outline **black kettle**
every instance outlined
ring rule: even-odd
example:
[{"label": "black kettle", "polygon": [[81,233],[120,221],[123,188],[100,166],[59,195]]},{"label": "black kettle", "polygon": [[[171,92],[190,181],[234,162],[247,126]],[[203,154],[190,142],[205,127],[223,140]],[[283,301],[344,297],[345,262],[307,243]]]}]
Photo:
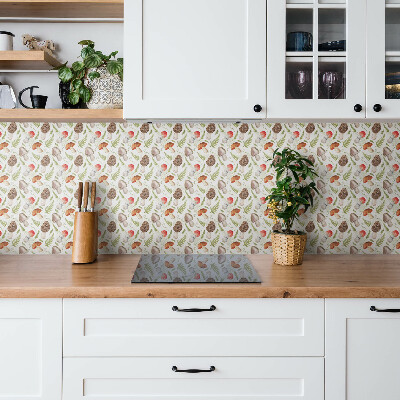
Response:
[{"label": "black kettle", "polygon": [[[47,101],[48,97],[47,96],[39,95],[33,95],[33,89],[36,88],[40,88],[37,86],[32,86],[24,89],[19,93],[19,103],[25,108],[44,109],[46,106]],[[32,106],[33,107],[27,107],[22,101],[22,94],[29,89],[30,89],[30,95]]]}]

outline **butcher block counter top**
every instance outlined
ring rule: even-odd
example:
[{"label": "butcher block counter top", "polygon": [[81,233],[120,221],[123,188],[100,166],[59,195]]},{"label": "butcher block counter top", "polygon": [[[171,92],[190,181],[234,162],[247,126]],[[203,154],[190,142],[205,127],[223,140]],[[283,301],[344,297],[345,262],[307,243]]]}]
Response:
[{"label": "butcher block counter top", "polygon": [[100,255],[95,263],[84,265],[72,265],[70,255],[0,255],[0,298],[175,298],[191,297],[196,298],[334,298],[400,298],[400,255],[306,255],[302,266],[288,267],[275,265],[271,255],[250,255],[249,257],[262,280],[261,284],[234,283],[228,284],[131,284],[130,280],[140,259],[140,255]]}]

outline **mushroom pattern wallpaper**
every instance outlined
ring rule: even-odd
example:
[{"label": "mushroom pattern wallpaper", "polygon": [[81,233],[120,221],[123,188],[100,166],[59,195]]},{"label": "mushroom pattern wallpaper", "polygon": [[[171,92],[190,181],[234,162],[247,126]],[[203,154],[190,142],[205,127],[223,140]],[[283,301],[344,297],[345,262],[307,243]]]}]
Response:
[{"label": "mushroom pattern wallpaper", "polygon": [[42,253],[71,253],[74,213],[77,206],[76,192],[79,181],[96,181],[98,185],[96,207],[99,213],[99,253],[271,253],[270,233],[273,227],[266,210],[264,198],[275,180],[268,162],[274,150],[286,146],[297,150],[315,162],[319,176],[317,184],[321,194],[312,210],[300,216],[296,228],[308,232],[307,253],[400,253],[400,136],[400,124],[380,123],[349,124],[277,123],[182,123],[160,124],[106,123],[85,124],[79,123],[12,123],[0,123],[0,254]]}]

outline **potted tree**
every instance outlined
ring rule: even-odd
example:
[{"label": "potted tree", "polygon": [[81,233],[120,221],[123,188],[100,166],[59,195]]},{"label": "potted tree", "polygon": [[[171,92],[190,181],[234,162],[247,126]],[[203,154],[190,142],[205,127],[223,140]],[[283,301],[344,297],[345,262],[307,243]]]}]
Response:
[{"label": "potted tree", "polygon": [[268,215],[277,226],[280,221],[280,230],[274,230],[271,234],[271,238],[273,250],[274,262],[281,265],[297,265],[302,263],[307,237],[306,233],[299,231],[293,229],[294,222],[300,215],[299,210],[306,212],[309,208],[313,206],[313,196],[319,193],[316,187],[314,180],[318,175],[315,171],[313,162],[307,158],[303,157],[298,152],[285,147],[282,151],[275,149],[271,162],[271,166],[275,169],[276,175],[276,186],[272,188],[271,192],[265,199],[267,203]]}]

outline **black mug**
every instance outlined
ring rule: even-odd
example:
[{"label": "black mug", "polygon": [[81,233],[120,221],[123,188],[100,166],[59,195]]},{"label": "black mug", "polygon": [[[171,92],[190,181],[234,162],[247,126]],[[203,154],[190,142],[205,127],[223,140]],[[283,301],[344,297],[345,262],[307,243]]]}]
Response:
[{"label": "black mug", "polygon": [[[32,86],[24,89],[19,93],[19,102],[24,108],[43,109],[46,107],[47,100],[48,98],[47,96],[39,95],[33,95],[33,89],[36,88],[40,88],[37,86]],[[30,95],[32,106],[33,107],[29,107],[25,105],[22,101],[22,96],[24,92],[29,89],[30,91]]]},{"label": "black mug", "polygon": [[286,51],[312,51],[313,47],[313,37],[311,33],[307,32],[303,32],[299,31],[300,32],[289,32],[287,35],[287,43],[286,47],[287,47]]}]

